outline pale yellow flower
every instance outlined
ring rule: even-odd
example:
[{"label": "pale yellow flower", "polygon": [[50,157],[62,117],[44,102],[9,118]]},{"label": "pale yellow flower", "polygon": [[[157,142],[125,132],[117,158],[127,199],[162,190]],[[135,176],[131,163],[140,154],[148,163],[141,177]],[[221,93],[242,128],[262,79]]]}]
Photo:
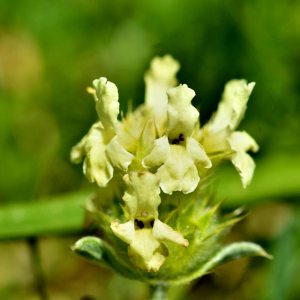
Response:
[{"label": "pale yellow flower", "polygon": [[167,113],[168,119],[167,128],[163,136],[155,141],[153,148],[150,154],[144,158],[143,165],[148,168],[161,166],[156,173],[161,180],[160,185],[161,189],[167,194],[171,194],[175,191],[181,191],[184,193],[189,193],[195,190],[198,184],[200,179],[196,165],[200,164],[206,168],[211,168],[211,162],[207,156],[202,146],[192,137],[192,133],[198,121],[199,113],[196,108],[191,105],[191,102],[196,93],[186,85],[178,85],[180,86],[168,90],[167,94],[168,98]]},{"label": "pale yellow flower", "polygon": [[[71,155],[71,161],[74,163],[80,163],[85,155],[83,169],[84,173],[90,182],[95,182],[101,187],[105,187],[113,176],[115,168],[126,172],[136,153],[138,141],[146,123],[155,119],[155,124],[159,131],[165,131],[167,97],[166,93],[169,88],[175,86],[177,80],[175,75],[179,68],[180,64],[169,55],[162,57],[156,57],[152,60],[150,68],[145,75],[146,90],[145,101],[145,105],[142,105],[133,112],[130,110],[120,123],[117,118],[119,113],[118,91],[116,86],[103,77],[93,82],[94,89],[88,87],[88,92],[94,95],[99,122],[95,123],[79,143],[72,148]],[[153,142],[152,136],[149,136],[148,142]],[[143,140],[148,140],[145,136]]]},{"label": "pale yellow flower", "polygon": [[168,248],[161,242],[166,241],[174,242],[187,248],[188,242],[182,235],[175,231],[169,226],[165,224],[158,219],[158,211],[157,209],[161,202],[160,195],[159,180],[157,176],[146,171],[143,172],[133,171],[123,177],[127,187],[123,199],[127,206],[129,214],[129,221],[120,225],[116,219],[111,225],[114,234],[128,244],[129,244],[128,251],[129,258],[133,265],[147,271],[157,271],[163,263],[168,255]]},{"label": "pale yellow flower", "polygon": [[119,112],[118,91],[116,86],[103,77],[93,82],[94,90],[93,94],[95,98],[96,108],[98,115],[100,121],[93,125],[88,133],[77,145],[72,148],[71,155],[71,161],[75,163],[81,163],[83,156],[86,156],[83,167],[84,173],[90,182],[95,182],[101,187],[107,186],[108,182],[113,177],[114,167],[126,171],[134,156],[137,141],[133,136],[120,129],[119,121],[117,119]]},{"label": "pale yellow flower", "polygon": [[218,106],[218,109],[209,122],[202,128],[200,141],[208,155],[221,154],[228,155],[241,177],[244,189],[251,181],[255,167],[255,164],[252,158],[246,152],[250,150],[254,152],[257,152],[259,148],[253,138],[245,132],[241,132],[235,131],[244,116],[249,97],[254,87],[255,83],[248,83],[244,80],[230,80],[225,86],[221,101]]}]

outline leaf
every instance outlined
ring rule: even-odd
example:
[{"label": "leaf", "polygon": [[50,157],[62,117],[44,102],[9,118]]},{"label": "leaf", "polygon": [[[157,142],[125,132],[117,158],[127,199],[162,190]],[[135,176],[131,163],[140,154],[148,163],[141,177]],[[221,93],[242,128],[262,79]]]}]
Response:
[{"label": "leaf", "polygon": [[82,257],[102,266],[112,269],[121,275],[128,278],[141,280],[143,276],[139,269],[135,269],[128,260],[128,263],[118,256],[111,246],[106,242],[96,237],[89,236],[83,238],[76,242],[76,243],[72,249],[74,252]]},{"label": "leaf", "polygon": [[255,243],[245,242],[237,242],[229,245],[225,246],[214,255],[209,261],[204,264],[200,270],[201,273],[206,273],[211,271],[217,267],[233,260],[248,256],[260,256],[265,257],[272,260],[272,256],[265,252],[263,248]]},{"label": "leaf", "polygon": [[202,264],[194,271],[187,274],[188,275],[181,276],[176,279],[167,281],[175,285],[185,284],[190,282],[213,271],[216,268],[226,263],[243,257],[250,256],[260,256],[265,257],[272,260],[272,256],[265,252],[262,247],[256,244],[248,242],[237,242],[225,246],[216,253],[211,256],[206,262]]}]

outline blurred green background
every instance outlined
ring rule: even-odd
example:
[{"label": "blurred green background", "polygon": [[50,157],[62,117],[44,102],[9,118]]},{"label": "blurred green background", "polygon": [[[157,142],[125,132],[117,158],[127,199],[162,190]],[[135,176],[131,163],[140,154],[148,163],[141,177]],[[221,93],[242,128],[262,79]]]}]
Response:
[{"label": "blurred green background", "polygon": [[[0,180],[0,270],[0,299],[39,299],[35,284],[27,238],[34,235],[39,237],[39,245],[49,299],[146,299],[145,287],[141,284],[123,279],[106,270],[94,266],[72,255],[70,247],[81,234],[83,215],[82,205],[91,188],[82,174],[81,166],[72,165],[69,161],[69,153],[72,146],[79,141],[96,119],[93,98],[85,92],[94,79],[104,76],[118,86],[122,111],[126,112],[128,99],[132,99],[134,107],[143,102],[144,88],[143,75],[153,57],[169,53],[179,60],[182,66],[178,76],[180,82],[187,84],[196,91],[194,105],[200,107],[201,124],[207,121],[216,108],[225,83],[232,78],[244,78],[257,83],[249,102],[246,117],[238,129],[247,130],[260,145],[260,152],[254,155],[257,165],[252,185],[243,190],[237,173],[231,165],[225,165],[215,186],[219,198],[227,198],[222,209],[227,210],[245,205],[251,212],[248,218],[235,227],[228,240],[250,240],[261,243],[275,258],[272,262],[258,258],[234,262],[174,293],[174,299],[218,299],[295,300],[300,298],[299,274],[300,218],[299,200],[300,196],[300,20],[300,1],[264,0],[211,0],[195,1],[169,0],[135,1],[115,0],[107,1],[85,0],[31,0],[0,1],[0,148],[1,165]],[[179,296],[188,289],[186,296]]]}]

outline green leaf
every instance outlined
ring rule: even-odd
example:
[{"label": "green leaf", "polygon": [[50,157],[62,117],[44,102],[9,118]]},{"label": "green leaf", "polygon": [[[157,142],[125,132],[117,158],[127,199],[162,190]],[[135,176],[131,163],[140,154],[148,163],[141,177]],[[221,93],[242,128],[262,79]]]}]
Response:
[{"label": "green leaf", "polygon": [[211,256],[208,260],[197,269],[193,272],[187,275],[172,281],[173,284],[182,284],[187,283],[193,280],[211,272],[214,269],[226,263],[243,257],[250,256],[260,256],[272,259],[272,256],[265,252],[263,248],[256,244],[248,242],[237,242],[225,246],[216,253]]},{"label": "green leaf", "polygon": [[130,263],[125,261],[117,255],[113,248],[106,242],[100,239],[100,238],[88,236],[83,238],[76,242],[76,243],[72,249],[74,252],[82,257],[102,266],[112,269],[121,275],[128,278],[140,280],[143,278],[142,273],[139,269],[134,268]]},{"label": "green leaf", "polygon": [[248,256],[260,256],[272,259],[272,256],[265,252],[263,248],[255,243],[247,242],[237,242],[229,245],[225,246],[220,250],[213,256],[212,256],[210,260],[204,264],[200,270],[199,269],[200,273],[206,273],[211,271],[217,267],[233,260]]}]

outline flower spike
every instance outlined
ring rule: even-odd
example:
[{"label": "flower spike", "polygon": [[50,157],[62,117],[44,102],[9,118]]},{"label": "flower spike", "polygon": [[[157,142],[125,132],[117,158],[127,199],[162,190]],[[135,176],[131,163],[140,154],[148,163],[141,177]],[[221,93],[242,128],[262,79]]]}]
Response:
[{"label": "flower spike", "polygon": [[79,164],[85,156],[83,170],[88,179],[104,189],[97,188],[97,192],[89,198],[86,207],[86,225],[99,226],[103,240],[97,237],[86,237],[77,242],[73,250],[78,254],[102,266],[113,269],[121,275],[133,279],[140,280],[151,286],[152,298],[164,291],[168,286],[185,284],[210,272],[215,268],[231,260],[251,255],[270,257],[259,245],[244,242],[222,245],[222,240],[226,230],[245,217],[241,209],[224,216],[218,211],[222,202],[215,201],[215,193],[210,193],[211,176],[224,160],[230,160],[239,173],[244,188],[250,184],[255,167],[254,161],[247,151],[257,152],[259,148],[254,139],[244,131],[235,131],[245,114],[248,100],[255,84],[240,80],[232,80],[226,84],[218,109],[209,122],[201,128],[198,111],[191,103],[196,93],[185,84],[177,86],[176,74],[180,66],[169,54],[161,58],[155,57],[144,77],[146,85],[145,103],[134,110],[129,102],[127,113],[118,120],[119,111],[118,90],[116,86],[103,77],[94,81],[87,91],[93,95],[99,120],[93,125],[87,134],[71,151],[71,160]]}]

